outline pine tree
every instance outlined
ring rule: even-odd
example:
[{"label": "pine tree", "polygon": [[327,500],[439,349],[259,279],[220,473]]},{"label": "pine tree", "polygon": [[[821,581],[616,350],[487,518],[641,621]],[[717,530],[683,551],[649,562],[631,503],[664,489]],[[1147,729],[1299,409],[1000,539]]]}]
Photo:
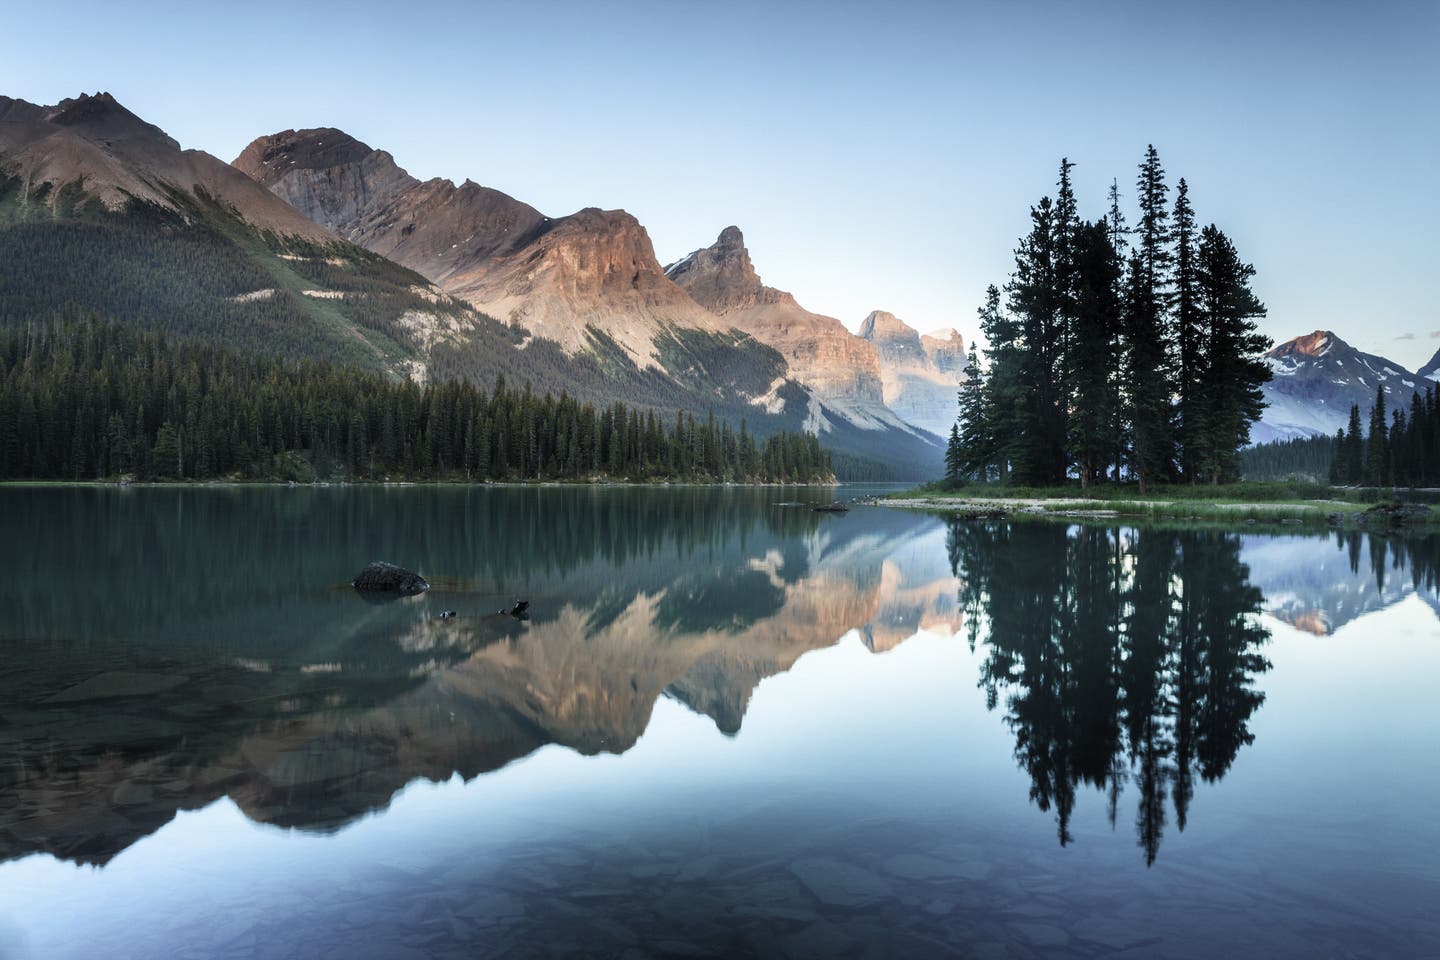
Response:
[{"label": "pine tree", "polygon": [[1010,313],[1016,317],[1025,346],[1019,353],[1018,371],[1024,392],[1020,408],[1020,432],[1016,447],[1016,480],[1027,485],[1048,485],[1062,483],[1065,475],[1066,405],[1063,392],[1065,339],[1062,294],[1057,275],[1058,260],[1055,206],[1048,196],[1031,209],[1031,230],[1015,251],[1015,271],[1006,288]]},{"label": "pine tree", "polygon": [[1000,307],[1000,290],[993,285],[987,287],[985,304],[979,310],[980,329],[986,340],[988,365],[983,416],[987,439],[986,450],[991,457],[999,479],[1003,482],[1009,480],[1011,466],[1018,458],[1024,419],[1025,389],[1021,369],[1024,347],[1019,324]]},{"label": "pine tree", "polygon": [[1257,331],[1256,319],[1265,316],[1265,308],[1248,286],[1255,272],[1254,266],[1242,262],[1229,238],[1213,224],[1202,230],[1195,271],[1197,325],[1203,324],[1204,357],[1195,361],[1200,374],[1194,386],[1197,414],[1189,433],[1193,450],[1192,465],[1213,484],[1239,479],[1239,451],[1248,444],[1250,425],[1262,416],[1264,405],[1262,387],[1272,376],[1263,354],[1272,346],[1270,339]]},{"label": "pine tree", "polygon": [[1342,483],[1348,486],[1358,486],[1364,481],[1364,447],[1359,408],[1358,405],[1352,405],[1346,434],[1347,442],[1343,454],[1336,457],[1343,460]]},{"label": "pine tree", "polygon": [[945,463],[946,467],[945,478],[946,482],[953,486],[958,486],[962,478],[962,472],[963,454],[958,423],[952,424],[945,455]]},{"label": "pine tree", "polygon": [[1363,481],[1366,486],[1381,487],[1390,485],[1389,468],[1389,452],[1388,448],[1384,390],[1383,386],[1378,386],[1376,400],[1372,408],[1368,434],[1366,439],[1364,455]]},{"label": "pine tree", "polygon": [[983,481],[988,479],[994,443],[987,420],[986,383],[979,361],[976,348],[972,340],[963,374],[965,378],[960,387],[958,428],[961,453],[960,474],[962,478]]},{"label": "pine tree", "polygon": [[1075,234],[1074,315],[1070,355],[1070,392],[1069,450],[1082,486],[1104,479],[1106,467],[1117,443],[1111,433],[1117,416],[1112,382],[1118,358],[1116,354],[1117,341],[1112,335],[1115,316],[1119,313],[1117,287],[1121,272],[1104,221],[1082,225]]},{"label": "pine tree", "polygon": [[1194,212],[1189,199],[1187,181],[1182,177],[1178,182],[1174,211],[1174,326],[1179,339],[1178,368],[1178,415],[1176,437],[1179,450],[1181,477],[1193,482],[1196,478],[1197,435],[1206,416],[1202,403],[1200,383],[1205,374],[1202,368],[1205,339],[1198,302],[1195,224]]},{"label": "pine tree", "polygon": [[1156,149],[1150,145],[1136,181],[1141,216],[1136,231],[1138,241],[1131,259],[1127,287],[1128,379],[1131,393],[1130,418],[1133,432],[1132,461],[1142,493],[1152,485],[1171,479],[1174,461],[1173,414],[1172,402],[1173,358],[1169,349],[1170,266],[1172,262],[1166,200],[1168,190]]}]

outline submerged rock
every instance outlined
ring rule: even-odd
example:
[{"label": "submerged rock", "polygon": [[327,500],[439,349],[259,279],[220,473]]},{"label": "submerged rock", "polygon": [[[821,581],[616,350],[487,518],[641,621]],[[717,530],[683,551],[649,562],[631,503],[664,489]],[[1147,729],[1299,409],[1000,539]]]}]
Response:
[{"label": "submerged rock", "polygon": [[429,583],[417,573],[386,562],[376,561],[368,564],[352,581],[352,585],[356,590],[368,592],[384,592],[406,594],[417,594],[429,589]]}]

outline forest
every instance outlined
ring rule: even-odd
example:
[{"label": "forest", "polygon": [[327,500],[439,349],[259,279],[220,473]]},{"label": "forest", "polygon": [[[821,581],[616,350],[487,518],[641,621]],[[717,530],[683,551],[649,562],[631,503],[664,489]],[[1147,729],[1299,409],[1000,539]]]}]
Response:
[{"label": "forest", "polygon": [[1093,222],[1081,219],[1071,177],[1072,161],[1061,160],[1055,200],[1045,195],[1030,211],[1031,228],[1015,250],[1015,269],[1003,289],[990,285],[978,318],[988,346],[983,366],[972,344],[959,397],[959,415],[947,448],[946,481],[953,486],[982,480],[1051,487],[1077,477],[1082,487],[1108,479],[1137,481],[1142,491],[1160,482],[1217,483],[1240,479],[1242,450],[1263,407],[1261,387],[1271,376],[1262,356],[1272,343],[1255,328],[1266,309],[1250,289],[1255,267],[1243,261],[1230,238],[1214,224],[1200,228],[1185,179],[1178,180],[1173,205],[1158,154],[1152,145],[1139,167],[1136,186],[1140,215],[1132,228],[1121,209],[1118,182],[1111,181],[1108,213]]},{"label": "forest", "polygon": [[827,482],[833,479],[832,463],[814,435],[782,432],[763,438],[714,417],[677,413],[672,421],[618,402],[601,406],[506,383],[501,376],[490,391],[464,380],[418,385],[322,360],[251,355],[99,320],[56,317],[0,331],[0,478],[81,480],[129,477],[142,480],[579,480],[600,479],[759,482]]},{"label": "forest", "polygon": [[1371,487],[1440,487],[1440,385],[1414,391],[1407,403],[1388,412],[1384,388],[1378,388],[1374,404],[1363,421],[1359,405],[1351,407],[1347,426],[1338,430],[1335,436],[1315,436],[1259,445],[1242,452],[1245,479],[1262,481],[1303,480],[1340,486]]}]

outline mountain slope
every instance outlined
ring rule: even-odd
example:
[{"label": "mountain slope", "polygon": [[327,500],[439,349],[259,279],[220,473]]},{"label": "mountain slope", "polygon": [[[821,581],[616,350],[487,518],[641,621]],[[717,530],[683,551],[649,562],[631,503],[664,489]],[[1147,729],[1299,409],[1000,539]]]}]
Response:
[{"label": "mountain slope", "polygon": [[[0,97],[0,257],[8,266],[0,275],[0,323],[60,310],[89,311],[199,339],[278,354],[338,359],[370,369],[424,376],[432,350],[471,341],[484,322],[466,306],[442,294],[421,277],[355,245],[343,242],[225,163],[201,151],[187,150],[104,93],[42,106]],[[505,337],[492,322],[488,338],[503,344]]]},{"label": "mountain slope", "polygon": [[[258,137],[235,159],[236,166],[319,224],[423,274],[448,292],[535,338],[525,344],[555,344],[564,356],[614,372],[627,366],[704,391],[706,379],[722,368],[733,383],[747,385],[725,412],[775,417],[787,427],[823,431],[826,444],[841,453],[901,465],[901,472],[874,463],[863,471],[868,477],[925,478],[939,471],[938,441],[903,422],[884,406],[878,359],[872,347],[850,334],[838,321],[806,312],[788,295],[762,287],[753,273],[742,294],[753,302],[734,304],[700,290],[701,302],[659,266],[645,228],[625,211],[590,208],[555,219],[501,192],[466,181],[458,187],[446,180],[419,181],[398,167],[391,156],[332,128],[316,128]],[[696,395],[691,409],[703,409],[717,400]],[[626,399],[652,402],[632,393]]]},{"label": "mountain slope", "polygon": [[1393,361],[1357,350],[1330,331],[1321,330],[1280,344],[1265,355],[1273,376],[1263,389],[1267,406],[1260,421],[1252,429],[1252,440],[1257,443],[1318,434],[1332,434],[1346,425],[1352,404],[1360,407],[1363,422],[1375,401],[1377,388],[1383,388],[1389,410],[1406,403],[1423,379]]},{"label": "mountain slope", "polygon": [[1433,381],[1440,382],[1440,350],[1437,350],[1436,354],[1425,364],[1417,371],[1418,376],[1424,379]]},{"label": "mountain slope", "polygon": [[[781,352],[797,380],[811,388],[823,405],[861,429],[903,433],[938,454],[935,438],[898,417],[885,403],[881,358],[874,345],[851,333],[839,320],[805,310],[791,294],[763,284],[753,266],[740,229],[731,225],[723,230],[713,245],[696,251],[666,268],[666,275],[722,319]],[[812,420],[820,430],[832,429],[834,423],[820,410]]]},{"label": "mountain slope", "polygon": [[[810,405],[808,393],[786,379],[784,362],[775,351],[742,334],[716,329],[673,328],[657,332],[649,346],[666,365],[637,366],[624,346],[601,331],[585,330],[591,348],[581,355],[482,313],[437,288],[421,274],[329,232],[247,175],[201,151],[186,151],[157,127],[140,119],[105,93],[46,106],[0,97],[0,263],[0,323],[13,324],[62,311],[92,313],[208,343],[287,357],[331,360],[414,379],[465,377],[488,387],[499,376],[602,405],[618,400],[648,405],[663,413],[709,409],[736,421],[745,416],[759,436],[800,426]],[[476,190],[465,190],[477,209],[488,201]],[[336,210],[331,221],[341,226],[343,210]],[[370,184],[383,194],[383,178]]]}]

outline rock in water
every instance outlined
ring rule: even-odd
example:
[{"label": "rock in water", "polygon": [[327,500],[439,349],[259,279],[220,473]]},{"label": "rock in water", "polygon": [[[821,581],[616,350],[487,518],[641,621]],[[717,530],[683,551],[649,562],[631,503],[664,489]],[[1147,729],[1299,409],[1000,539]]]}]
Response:
[{"label": "rock in water", "polygon": [[393,564],[376,561],[368,564],[351,583],[354,588],[361,591],[392,592],[403,594],[417,594],[429,589],[429,583],[418,574]]}]

